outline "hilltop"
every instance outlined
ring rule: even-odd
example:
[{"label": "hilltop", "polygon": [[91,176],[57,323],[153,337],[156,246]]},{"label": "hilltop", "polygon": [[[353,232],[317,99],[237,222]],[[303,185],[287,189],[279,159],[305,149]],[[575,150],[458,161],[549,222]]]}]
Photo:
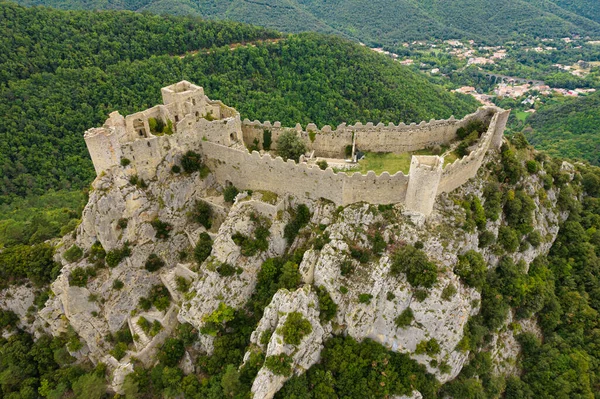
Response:
[{"label": "hilltop", "polygon": [[[426,78],[347,40],[315,34],[293,36],[274,43],[266,40],[281,37],[278,33],[237,23],[204,21],[193,18],[164,17],[126,12],[107,12],[63,11],[41,8],[25,8],[0,2],[0,28],[5,34],[2,53],[3,79],[0,88],[0,113],[6,118],[0,126],[0,135],[9,139],[0,141],[0,193],[4,202],[14,196],[41,195],[46,189],[82,188],[92,180],[92,168],[80,134],[89,126],[101,123],[109,112],[118,108],[127,113],[143,109],[157,102],[160,88],[183,77],[201,84],[211,96],[219,98],[238,109],[244,118],[270,120],[289,124],[314,122],[321,126],[360,121],[407,123],[435,118],[462,117],[476,108],[476,102],[468,97],[453,94],[429,82]],[[233,51],[230,44],[242,44]]]},{"label": "hilltop", "polygon": [[[547,157],[531,148],[521,134],[508,140],[501,135],[508,112],[485,108],[461,121],[440,121],[408,126],[359,125],[318,130],[313,126],[290,128],[241,120],[236,110],[204,96],[202,89],[184,81],[162,89],[164,104],[125,117],[114,111],[102,127],[88,130],[85,136],[97,173],[78,227],[60,239],[34,246],[13,246],[0,252],[0,309],[2,395],[34,398],[36,391],[48,396],[102,399],[106,390],[130,397],[182,396],[186,398],[303,398],[336,397],[363,398],[366,391],[378,399],[400,394],[426,398],[447,397],[592,397],[598,386],[598,340],[600,217],[600,169]],[[402,151],[397,132],[412,137],[416,144],[457,145],[465,155],[437,175],[434,163],[411,168],[407,187],[402,174],[350,176],[311,163],[312,153],[344,156],[346,143],[361,136],[361,147],[386,145],[389,151]],[[285,161],[268,157],[267,152],[286,157],[288,136],[305,143],[302,152]],[[413,179],[418,196],[439,183],[437,192],[420,199],[432,206],[427,211],[409,199]],[[251,155],[241,143],[257,146]],[[419,155],[416,160],[439,158]]]},{"label": "hilltop", "polygon": [[544,37],[563,37],[575,34],[600,37],[600,6],[595,1],[579,2],[556,0],[504,0],[492,2],[479,0],[444,1],[378,0],[374,1],[276,0],[255,1],[233,0],[218,1],[210,0],[191,1],[187,0],[133,0],[113,1],[97,0],[93,1],[71,0],[20,0],[21,5],[41,5],[69,9],[121,9],[180,15],[199,15],[207,18],[232,20],[260,25],[287,32],[316,31],[324,33],[333,33],[357,40],[374,47],[395,45],[409,40],[466,38],[486,42],[497,42],[521,35]]},{"label": "hilltop", "polygon": [[[98,12],[28,8],[0,2],[0,108],[0,389],[0,397],[99,399],[108,398],[260,399],[375,398],[595,398],[600,386],[600,169],[581,162],[568,162],[533,149],[523,133],[502,136],[510,112],[494,106],[479,108],[472,98],[448,92],[421,74],[348,40],[319,34],[284,34],[243,24],[120,11]],[[557,120],[585,134],[591,128],[597,95],[561,104],[561,111],[578,117]],[[537,128],[552,126],[553,116],[539,112],[527,121]],[[361,153],[374,162],[352,165]]]}]

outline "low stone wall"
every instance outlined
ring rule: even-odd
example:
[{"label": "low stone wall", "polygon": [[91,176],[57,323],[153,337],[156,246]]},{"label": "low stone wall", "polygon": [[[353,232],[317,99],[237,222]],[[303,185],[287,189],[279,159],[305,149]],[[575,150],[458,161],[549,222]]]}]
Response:
[{"label": "low stone wall", "polygon": [[285,206],[286,202],[282,198],[275,204],[271,204],[261,201],[250,198],[244,201],[245,206],[250,206],[257,212],[267,217],[272,219],[276,218],[277,214],[281,211],[285,210]]}]

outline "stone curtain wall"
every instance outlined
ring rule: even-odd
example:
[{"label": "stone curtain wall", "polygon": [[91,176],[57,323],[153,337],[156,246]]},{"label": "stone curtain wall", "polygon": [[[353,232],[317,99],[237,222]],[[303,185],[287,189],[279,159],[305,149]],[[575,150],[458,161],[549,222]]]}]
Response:
[{"label": "stone curtain wall", "polygon": [[405,200],[409,178],[401,172],[391,175],[387,172],[383,172],[379,177],[373,171],[369,171],[366,175],[355,173],[350,176],[344,173],[345,181],[343,199],[343,205],[346,205],[357,202],[366,202],[374,204],[384,204],[403,203]]},{"label": "stone curtain wall", "polygon": [[[254,144],[254,139],[258,140],[259,148],[263,149],[263,136],[265,129],[272,132],[272,141],[271,150],[276,150],[279,136],[286,130],[294,130],[300,135],[307,145],[309,151],[314,151],[315,157],[334,158],[344,158],[346,145],[352,145],[352,136],[356,134],[356,145],[359,150],[368,152],[401,153],[423,149],[438,145],[448,144],[456,138],[456,131],[473,120],[487,121],[496,108],[490,107],[484,107],[458,121],[452,117],[447,120],[436,120],[407,125],[403,123],[396,125],[392,123],[387,125],[368,123],[364,125],[359,122],[354,125],[341,124],[334,130],[328,125],[320,129],[314,124],[309,124],[304,130],[300,124],[293,128],[282,127],[280,121],[275,123],[244,120],[241,125],[245,144],[248,148]],[[312,140],[310,132],[314,133]]]},{"label": "stone curtain wall", "polygon": [[339,205],[345,205],[363,201],[375,204],[387,204],[404,202],[408,181],[408,177],[399,172],[391,177],[387,172],[377,177],[373,171],[364,176],[357,172],[351,176],[342,172],[336,173],[330,168],[324,171],[316,166],[312,167],[306,164],[297,164],[291,160],[286,162],[279,157],[273,158],[267,154],[263,156],[256,152],[250,153],[244,150],[239,150],[209,142],[203,142],[202,147],[210,169],[215,175],[217,180],[223,184],[230,183],[240,189],[266,190],[282,195],[290,194],[299,198],[317,199],[325,198]]},{"label": "stone curtain wall", "polygon": [[[478,142],[477,148],[468,155],[443,168],[440,162],[434,169],[424,159],[411,165],[410,178],[401,173],[391,176],[386,172],[378,176],[372,171],[365,175],[356,173],[351,176],[344,173],[335,173],[330,169],[322,171],[318,168],[283,160],[244,151],[230,149],[208,143],[203,144],[207,157],[212,160],[218,181],[231,183],[242,189],[263,189],[282,194],[288,193],[301,198],[326,198],[341,206],[363,201],[375,204],[406,203],[408,209],[428,214],[432,209],[436,195],[454,190],[475,176],[488,150],[499,147],[509,112],[493,107],[485,107],[461,120],[433,121],[416,125],[389,125],[357,124],[353,126],[340,125],[333,132],[328,125],[319,131],[314,124],[308,125],[306,132],[298,125],[292,129],[299,133],[315,151],[315,156],[338,157],[343,156],[345,146],[351,143],[353,133],[357,135],[357,147],[363,150],[378,152],[402,152],[411,151],[438,144],[446,144],[455,139],[457,129],[466,126],[471,120],[480,120],[490,124]],[[272,132],[272,149],[276,149],[277,138],[288,128],[282,128],[279,122],[272,123],[245,120],[242,124],[243,141],[249,146],[256,139],[262,144],[264,129]],[[410,179],[413,193],[411,199],[406,199]],[[422,190],[414,189],[427,187],[427,198],[418,195]],[[310,141],[309,131],[315,132],[314,141]]]},{"label": "stone curtain wall", "polygon": [[501,144],[505,125],[510,111],[502,111],[494,114],[487,130],[480,139],[477,148],[468,155],[458,160],[444,168],[442,174],[438,188],[437,193],[450,192],[467,182],[471,178],[475,177],[480,167],[487,152],[490,148],[494,149],[498,149]]},{"label": "stone curtain wall", "polygon": [[311,168],[304,164],[300,165],[291,160],[285,163],[280,157],[273,159],[269,154],[262,156],[254,151],[251,155],[248,151],[235,149],[206,141],[202,143],[203,151],[209,167],[221,184],[226,184],[230,183],[240,189],[266,190],[274,192],[280,195],[290,194],[300,198],[310,198],[317,199],[321,197],[326,198],[338,204],[342,203],[343,180],[331,170],[322,171],[318,168]]}]

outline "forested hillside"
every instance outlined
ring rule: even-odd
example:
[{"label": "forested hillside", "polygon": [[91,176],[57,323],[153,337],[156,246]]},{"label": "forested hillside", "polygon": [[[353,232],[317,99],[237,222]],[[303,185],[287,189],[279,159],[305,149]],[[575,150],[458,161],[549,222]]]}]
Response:
[{"label": "forested hillside", "polygon": [[600,91],[590,96],[568,99],[561,103],[544,107],[531,116],[527,121],[531,128],[525,130],[527,137],[536,147],[544,150],[554,155],[566,156],[572,158],[586,160],[595,165],[600,164]]},{"label": "forested hillside", "polygon": [[87,13],[61,12],[53,9],[16,7],[8,3],[0,3],[0,30],[4,39],[0,42],[0,84],[13,80],[26,78],[37,72],[54,72],[59,68],[77,69],[95,66],[103,68],[119,62],[141,59],[154,55],[167,54],[176,55],[190,51],[246,41],[280,37],[279,33],[261,28],[232,22],[208,22],[198,18],[175,18],[119,12],[105,13]]},{"label": "forested hillside", "polygon": [[[204,87],[207,95],[237,108],[245,118],[297,123],[409,122],[466,115],[479,105],[472,98],[449,93],[411,69],[345,39],[313,33],[285,36],[276,32],[235,23],[128,12],[63,11],[23,7],[0,1],[0,336],[0,398],[133,398],[248,399],[258,374],[290,377],[275,398],[393,398],[419,391],[424,398],[599,398],[600,382],[600,168],[581,163],[569,164],[533,149],[520,132],[507,137],[499,152],[489,154],[475,178],[437,201],[434,217],[419,223],[400,206],[360,204],[340,207],[322,199],[300,204],[297,198],[269,218],[254,210],[255,202],[270,206],[282,196],[258,190],[244,194],[253,201],[235,201],[236,187],[219,187],[213,171],[193,153],[182,155],[181,168],[165,167],[160,181],[118,180],[107,174],[87,196],[84,190],[95,176],[83,139],[84,130],[102,124],[110,111],[119,110],[123,115],[160,103],[160,88],[184,78]],[[600,93],[542,108],[526,120],[528,137],[539,147],[556,150],[547,140],[578,135],[585,144],[572,151],[600,164],[597,133]],[[442,10],[435,1],[404,2],[406,30],[427,25],[451,35],[470,25],[458,18],[455,3]],[[532,10],[544,5],[538,21],[558,21],[556,33],[562,35],[560,14],[590,24],[539,0],[521,0]],[[318,2],[291,0],[278,9],[278,25],[301,26],[284,8],[308,10]],[[316,353],[320,361],[292,374],[292,355],[272,350],[286,345],[303,356]],[[122,2],[85,3],[100,8],[170,9],[169,3]],[[119,361],[131,361],[120,395],[106,392]],[[321,14],[306,22],[357,37],[354,24],[324,24],[324,0]],[[137,355],[140,334],[158,349],[146,367]],[[504,2],[498,2],[492,14],[506,25],[521,23]],[[230,12],[246,2],[211,2],[215,13]],[[395,21],[384,29],[367,20],[364,29],[376,38],[401,22]],[[391,325],[383,345],[366,337],[377,336],[381,324]],[[93,365],[88,351],[100,343],[103,360]],[[397,345],[397,337],[415,336],[414,346]],[[356,15],[360,15],[357,1],[339,2]],[[94,326],[111,320],[115,328],[106,334]],[[186,266],[192,273],[165,278],[169,272]],[[303,350],[319,341],[325,337],[321,353]],[[464,322],[455,332],[442,321],[454,319]],[[442,355],[450,334],[459,342]],[[384,9],[385,2],[374,1],[362,7]],[[214,211],[213,204],[226,211],[225,222]],[[181,2],[181,13],[198,6]],[[166,323],[166,314],[175,315],[171,327]],[[81,207],[92,198],[82,220]],[[187,199],[174,199],[174,190]]]},{"label": "forested hillside", "polygon": [[551,0],[552,2],[566,10],[568,10],[579,15],[600,23],[600,2],[593,0]]},{"label": "forested hillside", "polygon": [[564,10],[547,1],[502,0],[493,2],[482,0],[442,1],[434,0],[393,2],[389,0],[363,1],[346,1],[298,0],[320,18],[331,22],[332,26],[353,37],[370,44],[383,45],[393,42],[434,38],[441,39],[458,38],[467,38],[483,42],[494,42],[506,40],[515,34],[546,37],[568,36],[573,33],[589,34],[596,35],[600,33],[600,25]]},{"label": "forested hillside", "polygon": [[342,122],[369,121],[417,122],[434,118],[460,117],[478,107],[473,99],[452,94],[430,83],[423,77],[358,45],[338,38],[309,34],[287,38],[278,42],[242,46],[232,52],[225,44],[276,38],[278,33],[231,22],[207,22],[191,18],[162,17],[128,12],[104,12],[62,11],[40,8],[25,8],[0,2],[0,27],[4,35],[0,55],[3,74],[0,83],[0,114],[4,118],[0,128],[0,202],[9,202],[12,198],[43,194],[46,190],[80,189],[92,181],[94,173],[83,139],[84,130],[102,124],[110,111],[119,110],[125,115],[160,103],[160,88],[184,78],[204,86],[208,95],[237,108],[245,118],[278,121],[286,125],[314,123],[336,125]]},{"label": "forested hillside", "polygon": [[600,36],[600,7],[596,1],[550,0],[501,0],[497,1],[477,0],[446,1],[430,0],[418,1],[366,0],[265,0],[260,2],[244,0],[200,0],[196,2],[188,0],[18,0],[22,5],[43,5],[68,9],[122,9],[181,15],[199,15],[209,18],[240,21],[264,26],[287,32],[314,31],[339,34],[373,46],[384,45],[391,46],[408,40],[462,38],[491,42],[504,41],[516,35],[526,35],[544,37],[562,37],[574,34]]}]

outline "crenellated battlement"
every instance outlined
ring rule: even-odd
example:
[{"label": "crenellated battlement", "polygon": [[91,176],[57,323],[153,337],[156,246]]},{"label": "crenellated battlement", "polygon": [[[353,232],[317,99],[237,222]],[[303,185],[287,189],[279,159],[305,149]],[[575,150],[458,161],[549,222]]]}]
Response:
[{"label": "crenellated battlement", "polygon": [[[241,120],[239,112],[219,101],[209,99],[201,87],[183,81],[162,89],[163,104],[123,117],[117,112],[112,112],[103,127],[88,130],[84,137],[98,175],[104,172],[135,174],[148,181],[155,177],[158,166],[165,161],[175,164],[186,151],[199,151],[220,184],[233,184],[240,189],[268,190],[283,195],[293,195],[299,198],[316,199],[325,198],[341,206],[363,201],[375,204],[404,203],[407,209],[425,214],[431,213],[437,194],[454,190],[476,174],[488,150],[499,148],[509,112],[496,107],[483,107],[462,119],[432,120],[415,124],[356,123],[352,125],[340,124],[334,129],[328,125],[320,127],[312,123],[305,126],[285,127],[279,122]],[[365,174],[336,172],[330,167],[323,170],[313,164],[283,160],[268,153],[249,152],[246,148],[257,144],[262,149],[267,133],[272,140],[271,149],[276,151],[279,136],[287,131],[294,131],[306,144],[310,153],[317,157],[344,158],[347,145],[354,145],[362,151],[401,153],[450,144],[456,140],[456,131],[475,120],[483,122],[488,128],[468,155],[444,167],[444,156],[413,156],[409,174],[384,172],[379,175],[372,171]]]},{"label": "crenellated battlement", "polygon": [[[364,124],[362,122],[358,122],[353,125],[348,125],[344,123],[339,124],[334,130],[330,125],[325,125],[319,129],[317,125],[313,123],[307,124],[305,129],[299,123],[293,128],[299,131],[314,131],[318,133],[335,133],[348,130],[357,131],[364,129],[387,129],[391,131],[413,130],[416,128],[428,128],[444,125],[453,124],[457,121],[453,115],[448,119],[438,120],[432,119],[428,122],[424,121],[417,123],[406,124],[402,122],[397,125],[390,121],[387,125],[381,122],[376,125],[372,122],[368,122]],[[268,121],[261,122],[257,120],[251,121],[247,118],[243,120],[243,125],[269,129],[282,127],[281,122],[277,121],[272,123]],[[468,120],[480,113],[480,111],[476,112],[463,118]],[[493,107],[485,107],[481,109],[492,108]]]},{"label": "crenellated battlement", "polygon": [[474,113],[458,120],[453,117],[446,120],[432,120],[426,122],[406,124],[402,123],[397,125],[390,123],[386,125],[382,123],[375,124],[371,122],[364,124],[358,122],[352,125],[340,124],[334,129],[330,126],[325,124],[320,130],[316,124],[310,123],[304,129],[299,123],[293,128],[283,127],[280,122],[264,122],[244,120],[242,126],[245,144],[250,147],[256,140],[262,148],[263,142],[263,135],[265,131],[271,132],[273,144],[271,148],[275,151],[278,137],[287,130],[295,130],[304,140],[309,150],[315,152],[315,156],[329,158],[340,158],[344,157],[346,146],[351,145],[356,138],[356,145],[361,151],[370,152],[389,152],[400,153],[418,150],[439,145],[447,145],[456,138],[456,130],[474,120],[481,120],[487,124],[497,109],[496,107],[482,107]]}]

